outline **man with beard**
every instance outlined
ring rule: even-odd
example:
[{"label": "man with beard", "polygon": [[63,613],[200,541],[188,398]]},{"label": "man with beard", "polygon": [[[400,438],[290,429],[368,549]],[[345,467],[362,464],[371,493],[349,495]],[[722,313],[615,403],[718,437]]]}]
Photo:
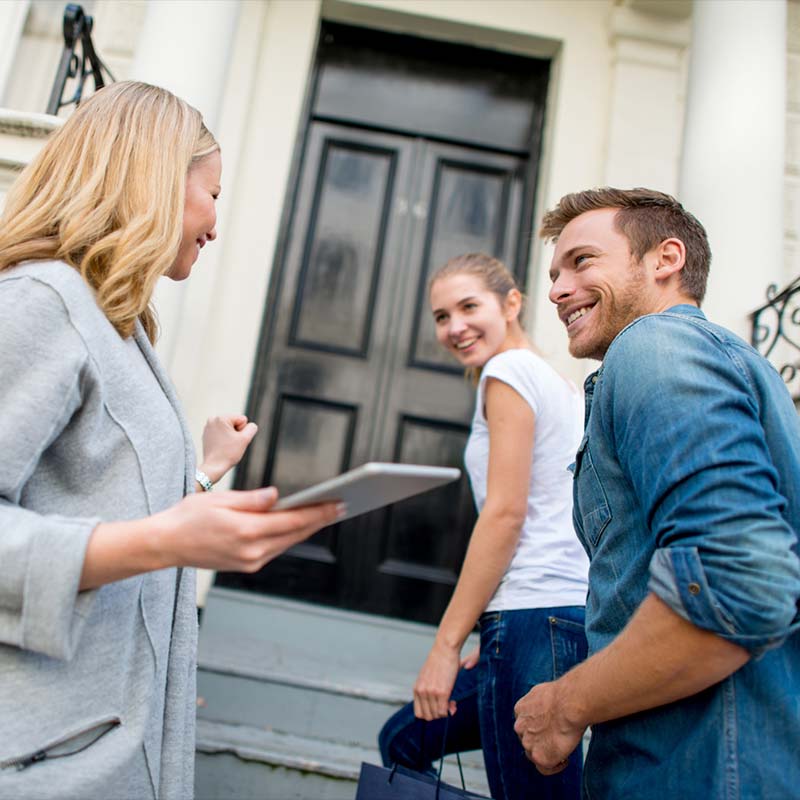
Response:
[{"label": "man with beard", "polygon": [[603,360],[586,382],[586,431],[574,463],[574,523],[591,561],[586,619],[590,658],[554,682],[539,684],[517,703],[515,728],[529,756],[544,774],[558,773],[588,726],[593,730],[584,773],[584,797],[606,800],[617,798],[797,798],[800,791],[800,558],[800,423],[785,385],[770,364],[734,334],[708,321],[699,309],[705,290],[711,253],[704,228],[673,197],[654,191],[603,189],[567,195],[544,217],[541,236],[555,241],[550,297],[566,327],[572,356]]}]

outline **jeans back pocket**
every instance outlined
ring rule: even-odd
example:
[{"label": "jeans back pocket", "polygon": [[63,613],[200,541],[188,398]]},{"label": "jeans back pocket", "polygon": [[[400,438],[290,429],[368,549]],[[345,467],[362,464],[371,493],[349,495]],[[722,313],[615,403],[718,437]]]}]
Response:
[{"label": "jeans back pocket", "polygon": [[556,616],[549,616],[551,644],[553,661],[553,679],[556,680],[587,657],[588,649],[584,624]]}]

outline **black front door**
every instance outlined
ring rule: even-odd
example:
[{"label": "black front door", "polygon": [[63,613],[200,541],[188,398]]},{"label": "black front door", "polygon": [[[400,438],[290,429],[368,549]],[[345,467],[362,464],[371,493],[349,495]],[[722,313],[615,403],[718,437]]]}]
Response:
[{"label": "black front door", "polygon": [[[284,254],[273,282],[249,411],[261,430],[236,480],[240,487],[276,484],[284,495],[369,460],[460,466],[475,399],[459,368],[437,347],[427,306],[427,281],[431,272],[454,254],[482,250],[502,258],[524,278],[526,220],[530,215],[531,154],[475,141],[444,141],[425,134],[427,122],[408,115],[416,129],[402,130],[396,121],[366,119],[389,112],[364,108],[358,122],[349,106],[336,120],[329,107],[344,70],[341,54],[353,49],[353,30],[333,26],[322,35],[336,55],[327,60],[322,46],[318,96],[329,84],[328,100],[318,97],[308,126]],[[430,622],[437,621],[452,591],[475,515],[466,475],[459,482],[328,529],[251,576],[220,574],[218,582],[342,607]],[[350,70],[365,81],[363,46]],[[443,87],[442,103],[459,99],[456,92]],[[324,71],[329,60],[337,68],[333,79]],[[409,37],[388,37],[394,48]],[[401,92],[394,103],[410,103]],[[377,48],[372,33],[368,50]]]}]

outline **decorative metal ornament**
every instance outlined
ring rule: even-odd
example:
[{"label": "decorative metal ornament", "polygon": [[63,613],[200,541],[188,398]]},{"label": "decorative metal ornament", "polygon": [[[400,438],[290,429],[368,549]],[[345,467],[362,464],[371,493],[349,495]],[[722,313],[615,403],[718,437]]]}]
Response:
[{"label": "decorative metal ornament", "polygon": [[[96,53],[91,36],[94,18],[86,15],[81,5],[69,3],[65,8],[63,23],[64,44],[56,76],[46,110],[47,114],[56,115],[62,107],[73,104],[78,105],[81,100],[85,83],[88,75],[92,74],[95,90],[103,87],[106,83],[103,73],[113,82],[115,78]],[[77,84],[74,94],[67,100],[62,100],[67,79],[77,78]],[[75,50],[79,44],[81,49],[80,58]]]},{"label": "decorative metal ornament", "polygon": [[800,276],[779,292],[777,284],[771,284],[766,291],[767,302],[751,314],[752,324],[751,343],[756,350],[772,362],[789,388],[795,402],[800,402]]}]

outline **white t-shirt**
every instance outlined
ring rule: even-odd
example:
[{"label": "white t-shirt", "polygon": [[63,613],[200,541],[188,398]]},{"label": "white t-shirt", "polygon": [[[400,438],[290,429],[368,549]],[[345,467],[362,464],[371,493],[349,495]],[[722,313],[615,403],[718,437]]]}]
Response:
[{"label": "white t-shirt", "polygon": [[528,349],[513,349],[497,354],[486,363],[481,374],[471,432],[465,449],[465,461],[478,511],[482,510],[486,497],[489,450],[489,430],[484,413],[486,381],[490,378],[500,380],[513,388],[530,406],[535,416],[534,441],[526,518],[523,524],[518,545],[511,562],[486,610],[490,611],[580,605],[585,605],[587,589],[588,559],[575,534],[572,521],[572,475],[567,467],[573,462],[583,431],[582,400],[577,390],[560,376],[544,360]]}]

